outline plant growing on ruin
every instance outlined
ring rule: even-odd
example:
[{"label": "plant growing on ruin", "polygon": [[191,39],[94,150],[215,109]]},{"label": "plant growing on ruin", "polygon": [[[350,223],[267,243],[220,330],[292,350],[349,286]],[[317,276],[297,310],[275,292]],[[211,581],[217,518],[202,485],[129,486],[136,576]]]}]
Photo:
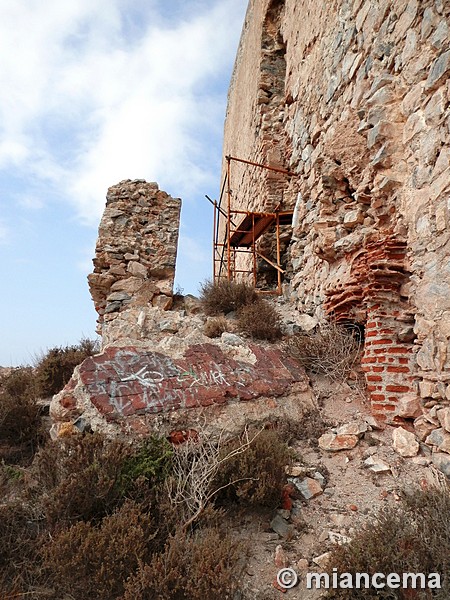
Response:
[{"label": "plant growing on ruin", "polygon": [[174,448],[173,457],[173,476],[167,480],[169,495],[173,504],[183,516],[184,529],[188,527],[198,519],[210,502],[220,491],[241,481],[251,479],[253,474],[241,472],[237,473],[230,469],[228,479],[218,479],[217,476],[227,463],[233,463],[236,457],[247,453],[262,432],[257,430],[251,437],[246,427],[241,437],[231,445],[226,445],[223,438],[224,432],[216,439],[202,432],[197,436],[188,438],[184,443]]},{"label": "plant growing on ruin", "polygon": [[266,506],[272,508],[276,508],[280,502],[282,489],[286,481],[285,468],[292,460],[291,452],[276,430],[270,429],[265,429],[256,436],[245,452],[234,452],[239,448],[240,440],[233,440],[227,443],[221,450],[219,456],[227,459],[221,461],[214,484],[219,491],[217,501],[222,504],[232,501],[244,504]]},{"label": "plant growing on ruin", "polygon": [[208,318],[204,326],[203,332],[207,337],[214,338],[220,337],[222,333],[226,332],[230,330],[230,324],[228,320],[223,316],[218,316],[220,317]]},{"label": "plant growing on ruin", "polygon": [[266,301],[258,298],[258,301],[240,308],[238,312],[238,326],[239,330],[255,339],[261,340],[274,341],[281,337],[281,331],[280,318],[276,310],[273,305]]},{"label": "plant growing on ruin", "polygon": [[324,374],[337,381],[344,381],[356,364],[361,348],[360,338],[343,326],[332,322],[321,325],[310,333],[300,333],[288,338],[285,344],[287,350],[308,372]]},{"label": "plant growing on ruin", "polygon": [[257,292],[253,286],[243,282],[236,282],[223,279],[213,282],[208,280],[201,285],[200,292],[200,298],[204,310],[206,314],[213,315],[235,311],[244,306],[250,305],[258,300]]}]

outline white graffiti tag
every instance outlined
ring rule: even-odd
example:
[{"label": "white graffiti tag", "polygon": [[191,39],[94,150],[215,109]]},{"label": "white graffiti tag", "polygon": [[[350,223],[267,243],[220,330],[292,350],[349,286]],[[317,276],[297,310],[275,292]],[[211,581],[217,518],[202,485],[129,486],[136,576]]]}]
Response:
[{"label": "white graffiti tag", "polygon": [[164,379],[164,378],[161,372],[151,370],[147,367],[143,367],[137,372],[124,378],[121,378],[120,382],[137,381],[145,387],[154,388],[158,388],[157,384],[161,383]]}]

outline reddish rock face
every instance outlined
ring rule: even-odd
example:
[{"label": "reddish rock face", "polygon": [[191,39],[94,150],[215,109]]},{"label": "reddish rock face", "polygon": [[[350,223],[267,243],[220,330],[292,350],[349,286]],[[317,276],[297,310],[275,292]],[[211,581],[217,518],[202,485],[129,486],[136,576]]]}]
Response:
[{"label": "reddish rock face", "polygon": [[[182,359],[174,359],[157,352],[147,351],[133,347],[110,347],[100,355],[85,360],[80,367],[78,377],[92,404],[110,421],[133,415],[162,413],[178,409],[223,404],[231,400],[249,400],[263,396],[279,396],[285,393],[291,384],[305,379],[304,370],[280,350],[272,348],[266,349],[256,346],[250,347],[256,358],[255,364],[235,360],[225,355],[220,348],[212,344],[202,344],[190,347]],[[67,391],[62,395],[67,403]]]}]

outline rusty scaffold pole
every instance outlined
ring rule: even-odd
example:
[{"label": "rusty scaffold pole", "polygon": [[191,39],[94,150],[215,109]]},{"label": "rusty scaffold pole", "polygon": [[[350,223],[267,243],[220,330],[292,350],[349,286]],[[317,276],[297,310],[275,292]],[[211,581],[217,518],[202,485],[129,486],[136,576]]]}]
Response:
[{"label": "rusty scaffold pole", "polygon": [[216,280],[216,254],[217,244],[216,233],[217,213],[217,209],[218,205],[217,200],[214,200],[213,206],[214,206],[213,229],[213,282],[217,281]]},{"label": "rusty scaffold pole", "polygon": [[231,157],[227,156],[226,158],[227,162],[227,275],[228,281],[231,281],[231,188],[230,183],[231,177]]}]

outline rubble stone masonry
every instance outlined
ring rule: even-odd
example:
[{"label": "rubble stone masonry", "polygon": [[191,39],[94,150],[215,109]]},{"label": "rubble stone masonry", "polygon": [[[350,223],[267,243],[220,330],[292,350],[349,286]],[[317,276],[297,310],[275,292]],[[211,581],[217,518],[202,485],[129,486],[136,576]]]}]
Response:
[{"label": "rubble stone masonry", "polygon": [[365,333],[363,363],[374,414],[390,422],[398,421],[401,399],[416,392],[426,415],[435,405],[450,403],[450,77],[450,3],[442,0],[337,0],[323,3],[310,0],[250,0],[229,94],[224,143],[224,154],[288,169],[296,174],[289,177],[234,163],[231,183],[233,208],[271,211],[281,201],[283,209],[295,209],[292,237],[282,257],[287,270],[283,290],[299,311],[318,316],[333,315],[338,321],[357,323]]},{"label": "rubble stone masonry", "polygon": [[108,330],[112,327],[115,320],[125,311],[135,312],[141,307],[155,306],[165,310],[171,308],[175,272],[181,200],[173,198],[159,189],[157,183],[148,183],[144,180],[126,180],[108,189],[106,206],[100,225],[94,261],[94,272],[88,276],[89,286],[99,317],[98,321],[99,325],[98,331],[103,337],[103,342],[108,341]]}]

